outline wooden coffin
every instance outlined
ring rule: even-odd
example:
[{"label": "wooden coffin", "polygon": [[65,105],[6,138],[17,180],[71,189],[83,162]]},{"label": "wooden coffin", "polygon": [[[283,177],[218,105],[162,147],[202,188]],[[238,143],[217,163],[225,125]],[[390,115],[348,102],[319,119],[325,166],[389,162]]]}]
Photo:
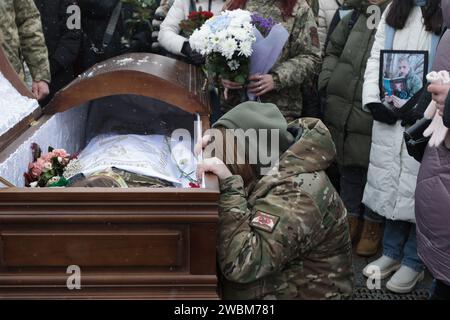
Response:
[{"label": "wooden coffin", "polygon": [[[216,268],[216,235],[218,215],[218,184],[215,178],[207,176],[204,188],[196,189],[169,188],[163,189],[140,188],[118,189],[94,188],[24,188],[16,178],[14,187],[0,187],[0,298],[61,299],[97,298],[146,299],[218,299]],[[44,150],[47,142],[57,148],[78,149],[82,143],[68,141],[77,138],[95,101],[105,101],[105,109],[124,97],[151,98],[142,107],[151,113],[155,101],[161,102],[160,108],[169,105],[183,114],[165,114],[164,122],[176,121],[182,124],[185,115],[201,117],[204,130],[209,127],[209,101],[204,88],[204,79],[196,69],[184,63],[164,57],[150,54],[133,54],[115,58],[95,66],[56,94],[48,106],[31,121],[27,120],[9,133],[9,139],[0,140],[0,165],[17,156],[16,166],[24,156],[20,153],[29,152],[29,144],[37,139]],[[22,94],[26,93],[14,74],[5,72],[3,63],[2,72]],[[51,133],[55,124],[63,131],[62,135]],[[81,289],[77,289],[77,270],[78,266],[81,274],[80,281]],[[156,124],[160,112],[155,110],[151,122]],[[0,171],[4,179],[10,170]],[[8,181],[17,177],[18,171]]]}]

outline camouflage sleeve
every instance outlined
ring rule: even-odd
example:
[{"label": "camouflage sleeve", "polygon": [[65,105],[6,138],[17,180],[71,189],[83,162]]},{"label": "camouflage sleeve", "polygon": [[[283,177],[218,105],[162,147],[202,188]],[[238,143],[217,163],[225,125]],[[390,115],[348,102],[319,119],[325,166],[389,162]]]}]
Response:
[{"label": "camouflage sleeve", "polygon": [[328,43],[324,60],[322,65],[322,69],[319,76],[319,81],[318,83],[320,92],[324,92],[328,86],[328,82],[334,70],[338,63],[349,35],[349,31],[348,24],[350,14],[342,19],[332,34]]},{"label": "camouflage sleeve", "polygon": [[410,83],[408,83],[409,96],[412,97],[423,88],[423,83],[419,76],[415,75],[414,75],[411,80]]},{"label": "camouflage sleeve", "polygon": [[317,17],[319,12],[319,0],[307,0],[308,5],[310,6],[312,10],[315,17]]},{"label": "camouflage sleeve", "polygon": [[291,58],[277,65],[271,72],[274,79],[275,90],[279,90],[283,88],[298,86],[302,84],[304,80],[312,77],[317,74],[321,59],[321,51],[317,28],[314,15],[312,11],[305,2],[300,7],[295,18],[296,19],[293,30],[290,35],[288,44]]},{"label": "camouflage sleeve", "polygon": [[[308,250],[309,236],[320,224],[318,220],[317,208],[312,200],[308,195],[299,193],[299,187],[289,182],[272,189],[264,198],[258,199],[253,207],[249,208],[244,192],[243,181],[240,176],[233,176],[221,182],[221,187],[218,252],[219,264],[223,274],[229,281],[240,283],[249,283],[283,269],[287,263],[298,256],[300,252]],[[260,221],[263,217],[266,221]]]},{"label": "camouflage sleeve", "polygon": [[16,15],[16,23],[19,34],[21,52],[29,68],[34,81],[38,81],[43,80],[50,83],[50,70],[48,57],[48,53],[42,28],[39,11],[35,5],[33,0],[14,0],[14,8]]}]

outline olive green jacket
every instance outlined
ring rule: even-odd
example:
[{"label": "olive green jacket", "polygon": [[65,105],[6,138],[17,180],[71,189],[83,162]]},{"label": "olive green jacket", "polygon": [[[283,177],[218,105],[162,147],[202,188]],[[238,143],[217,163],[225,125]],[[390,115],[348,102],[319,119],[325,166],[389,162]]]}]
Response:
[{"label": "olive green jacket", "polygon": [[[373,119],[371,114],[362,109],[362,90],[366,65],[373,45],[376,29],[370,30],[367,26],[367,19],[366,10],[368,2],[359,0],[348,1],[356,7],[361,12],[351,31],[349,25],[352,14],[345,16],[338,25],[330,38],[321,72],[319,76],[319,90],[326,93],[326,106],[324,121],[331,133],[337,149],[337,163],[342,166],[352,166],[367,168],[369,163]],[[381,7],[385,10],[387,3]]]}]

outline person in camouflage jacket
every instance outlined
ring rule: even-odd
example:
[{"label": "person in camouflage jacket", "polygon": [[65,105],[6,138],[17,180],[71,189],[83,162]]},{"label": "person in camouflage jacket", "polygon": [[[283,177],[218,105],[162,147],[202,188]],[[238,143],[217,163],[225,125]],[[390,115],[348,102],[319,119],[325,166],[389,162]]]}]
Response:
[{"label": "person in camouflage jacket", "polygon": [[[280,2],[289,2],[289,0],[231,0],[223,7],[228,10],[239,8],[258,13],[265,18],[271,17],[277,22],[282,24],[290,34],[289,38],[278,60],[268,75],[251,75],[249,87],[260,98],[261,102],[268,102],[276,104],[289,122],[302,116],[303,100],[301,87],[308,80],[315,77],[320,67],[321,57],[321,52],[315,17],[306,0],[298,0],[291,13],[287,13],[280,9],[285,6]],[[222,98],[222,109],[225,113],[244,100],[246,95],[243,89],[234,82],[224,79],[221,84],[230,91],[227,93],[228,99]]]},{"label": "person in camouflage jacket", "polygon": [[335,157],[335,148],[328,130],[320,120],[306,117],[288,125],[275,105],[245,102],[224,115],[213,127],[233,129],[279,129],[281,138],[289,134],[293,143],[285,152],[280,148],[278,173],[261,176],[251,183],[245,183],[241,175],[234,174],[218,158],[206,159],[200,166],[198,171],[215,173],[219,177],[221,194],[219,204],[218,261],[222,274],[223,299],[343,299],[351,297],[353,286],[352,253],[345,208],[339,196],[324,172]]},{"label": "person in camouflage jacket", "polygon": [[18,74],[24,79],[24,71],[23,62],[25,61],[30,70],[33,83],[32,90],[37,99],[43,99],[48,93],[48,84],[51,80],[48,53],[42,28],[39,12],[33,0],[2,0],[0,3],[0,15],[2,19],[0,26],[0,39],[2,39],[2,46],[9,60]]}]

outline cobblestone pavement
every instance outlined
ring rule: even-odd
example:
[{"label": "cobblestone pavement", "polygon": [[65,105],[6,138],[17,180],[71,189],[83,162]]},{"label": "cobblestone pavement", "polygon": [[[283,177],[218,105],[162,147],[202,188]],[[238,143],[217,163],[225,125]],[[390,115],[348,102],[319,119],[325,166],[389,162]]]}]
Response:
[{"label": "cobblestone pavement", "polygon": [[355,273],[355,290],[353,299],[358,300],[424,300],[428,298],[429,292],[432,282],[432,278],[428,272],[426,272],[424,280],[420,282],[412,293],[408,294],[396,294],[386,289],[386,282],[390,279],[388,278],[382,281],[382,286],[381,290],[369,290],[366,285],[367,278],[364,277],[362,273],[363,268],[370,262],[375,260],[381,256],[381,249],[375,257],[367,258],[359,257],[354,251],[353,257],[353,261]]}]

